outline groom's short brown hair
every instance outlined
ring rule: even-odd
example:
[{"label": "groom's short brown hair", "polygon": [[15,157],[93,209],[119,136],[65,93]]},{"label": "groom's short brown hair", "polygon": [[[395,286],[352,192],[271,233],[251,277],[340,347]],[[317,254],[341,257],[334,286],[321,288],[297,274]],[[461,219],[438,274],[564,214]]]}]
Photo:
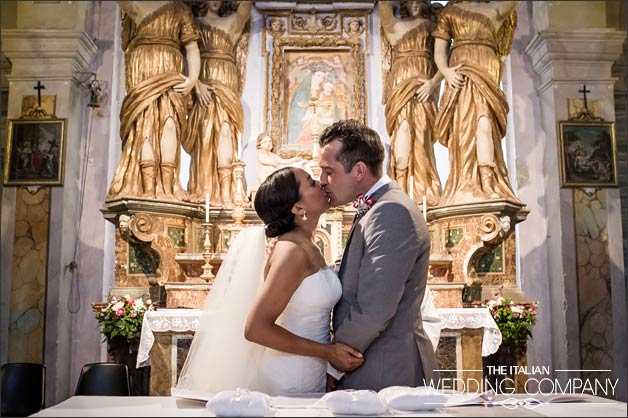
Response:
[{"label": "groom's short brown hair", "polygon": [[329,126],[324,130],[319,138],[319,146],[322,147],[338,139],[343,144],[337,156],[338,161],[342,163],[346,173],[348,173],[358,161],[363,161],[375,177],[381,177],[382,173],[382,165],[384,158],[384,148],[377,132],[357,120],[349,119],[338,121]]}]

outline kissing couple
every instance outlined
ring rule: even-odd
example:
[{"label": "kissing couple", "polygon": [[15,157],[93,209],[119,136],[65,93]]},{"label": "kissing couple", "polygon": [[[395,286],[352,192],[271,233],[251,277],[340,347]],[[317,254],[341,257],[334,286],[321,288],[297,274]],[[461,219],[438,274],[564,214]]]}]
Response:
[{"label": "kissing couple", "polygon": [[[289,167],[277,170],[259,186],[253,206],[266,227],[249,227],[240,232],[226,255],[207,300],[173,396],[191,396],[245,388],[275,396],[302,393],[320,393],[334,388],[379,390],[391,386],[418,386],[432,379],[435,366],[434,346],[425,330],[421,306],[425,297],[430,248],[430,240],[425,221],[416,205],[397,184],[381,173],[385,150],[377,133],[357,120],[341,120],[325,129],[319,139],[320,183],[302,169]],[[342,206],[354,200],[360,195],[355,220],[348,237],[342,259],[337,268],[326,266],[325,259],[313,241],[320,216],[331,207]],[[266,261],[264,236],[277,239]]]}]

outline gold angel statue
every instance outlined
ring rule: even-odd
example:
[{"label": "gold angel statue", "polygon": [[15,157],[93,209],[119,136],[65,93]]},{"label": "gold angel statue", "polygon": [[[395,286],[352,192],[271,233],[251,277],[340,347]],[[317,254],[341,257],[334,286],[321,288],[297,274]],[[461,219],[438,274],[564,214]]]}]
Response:
[{"label": "gold angel statue", "polygon": [[[200,70],[200,57],[197,42],[198,36],[193,26],[193,18],[188,7],[183,2],[145,1],[119,1],[120,6],[125,14],[123,21],[123,47],[125,54],[126,95],[120,112],[121,124],[122,155],[109,191],[107,198],[134,197],[154,198],[172,200],[186,197],[179,182],[180,136],[186,124],[186,96],[194,87]],[[189,76],[184,76],[184,56],[180,50],[184,45]]]},{"label": "gold angel statue", "polygon": [[[511,189],[502,153],[501,139],[506,135],[506,119],[509,108],[504,94],[499,87],[505,58],[509,54],[516,24],[516,13],[517,1],[503,1],[469,2],[449,2],[439,16],[437,27],[433,34],[435,38],[435,62],[447,81],[436,123],[436,134],[441,143],[449,149],[450,171],[440,205],[456,204],[495,199],[506,199],[519,202]],[[454,40],[448,56],[447,50],[450,40]]]},{"label": "gold angel statue", "polygon": [[385,70],[386,127],[391,140],[391,147],[388,174],[398,182],[403,190],[419,202],[424,195],[431,206],[439,203],[441,192],[441,184],[435,167],[433,126],[436,114],[436,103],[435,92],[442,78],[434,63],[432,51],[434,42],[431,33],[435,25],[432,9],[427,1],[406,1],[408,18],[400,19],[394,16],[391,2],[379,1],[378,6],[380,18],[385,35],[382,39],[385,56],[390,57],[384,64]]},{"label": "gold angel statue", "polygon": [[201,73],[195,88],[196,95],[184,136],[183,147],[191,156],[190,173],[188,187],[191,200],[197,202],[204,200],[206,193],[210,194],[212,202],[219,206],[229,207],[233,206],[236,183],[234,177],[233,163],[238,157],[238,143],[243,130],[244,116],[240,98],[244,75],[243,70],[246,66],[246,52],[248,48],[248,32],[244,33],[250,17],[252,2],[241,2],[235,12],[222,17],[223,1],[209,1],[201,3],[193,3],[193,9],[200,35]]}]

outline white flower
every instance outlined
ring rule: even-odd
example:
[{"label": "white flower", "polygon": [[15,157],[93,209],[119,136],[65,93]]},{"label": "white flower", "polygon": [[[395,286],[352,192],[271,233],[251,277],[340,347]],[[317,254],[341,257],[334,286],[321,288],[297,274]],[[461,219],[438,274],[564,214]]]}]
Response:
[{"label": "white flower", "polygon": [[492,310],[497,304],[498,303],[494,300],[490,300],[487,305],[488,308]]},{"label": "white flower", "polygon": [[118,301],[113,305],[112,310],[117,311],[122,308],[124,307],[124,302],[120,301]]},{"label": "white flower", "polygon": [[513,313],[519,314],[523,313],[524,309],[522,306],[518,305],[515,305],[511,307]]}]

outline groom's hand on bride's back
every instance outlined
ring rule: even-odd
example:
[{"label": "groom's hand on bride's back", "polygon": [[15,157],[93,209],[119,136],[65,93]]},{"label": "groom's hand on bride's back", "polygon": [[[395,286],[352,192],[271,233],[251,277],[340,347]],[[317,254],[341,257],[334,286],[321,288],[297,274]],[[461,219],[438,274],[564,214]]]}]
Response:
[{"label": "groom's hand on bride's back", "polygon": [[338,343],[328,345],[330,353],[328,360],[331,365],[337,369],[344,372],[349,372],[354,370],[361,366],[364,362],[364,358],[361,352],[345,344]]}]

